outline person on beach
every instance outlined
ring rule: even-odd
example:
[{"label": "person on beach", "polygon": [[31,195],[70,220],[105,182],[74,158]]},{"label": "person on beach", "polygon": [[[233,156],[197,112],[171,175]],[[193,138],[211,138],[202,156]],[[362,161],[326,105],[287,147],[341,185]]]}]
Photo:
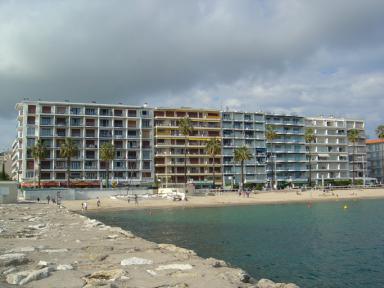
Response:
[{"label": "person on beach", "polygon": [[101,202],[98,196],[97,199],[97,207],[100,207],[101,206]]},{"label": "person on beach", "polygon": [[84,210],[87,211],[87,202],[84,202]]},{"label": "person on beach", "polygon": [[136,193],[134,196],[135,204],[138,205],[139,204],[138,201],[138,196]]},{"label": "person on beach", "polygon": [[81,203],[81,209],[83,213],[84,210],[84,202]]},{"label": "person on beach", "polygon": [[51,199],[49,195],[45,198],[47,199],[47,203],[50,204],[50,201]]},{"label": "person on beach", "polygon": [[37,202],[39,203],[40,202],[40,198],[38,196],[37,198]]}]

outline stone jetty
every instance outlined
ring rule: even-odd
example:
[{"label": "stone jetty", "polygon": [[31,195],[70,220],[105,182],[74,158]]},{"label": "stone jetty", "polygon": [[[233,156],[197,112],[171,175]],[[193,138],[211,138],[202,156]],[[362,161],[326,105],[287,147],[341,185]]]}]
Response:
[{"label": "stone jetty", "polygon": [[275,283],[266,279],[256,280],[240,269],[228,266],[224,261],[212,258],[204,259],[200,257],[193,251],[178,247],[171,244],[157,244],[138,237],[129,232],[118,227],[110,227],[98,221],[70,211],[65,208],[53,205],[39,204],[9,204],[0,206],[0,287],[51,287],[60,288],[83,287],[102,287],[117,288],[121,287],[140,288],[150,287],[157,288],[217,287],[292,288],[299,287],[294,284]]}]

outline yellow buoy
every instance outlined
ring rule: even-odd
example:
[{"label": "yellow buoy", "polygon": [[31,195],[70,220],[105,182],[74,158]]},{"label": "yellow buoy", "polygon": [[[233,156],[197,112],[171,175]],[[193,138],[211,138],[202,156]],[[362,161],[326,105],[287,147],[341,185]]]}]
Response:
[{"label": "yellow buoy", "polygon": [[346,209],[349,207],[346,205],[345,204],[343,208]]}]

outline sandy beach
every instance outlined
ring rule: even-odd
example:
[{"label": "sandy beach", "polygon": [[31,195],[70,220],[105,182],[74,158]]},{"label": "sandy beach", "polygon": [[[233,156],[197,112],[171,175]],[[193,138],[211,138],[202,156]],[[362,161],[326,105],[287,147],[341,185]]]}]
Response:
[{"label": "sandy beach", "polygon": [[[346,201],[362,199],[367,199],[384,198],[384,188],[378,189],[335,190],[325,193],[321,190],[314,190],[302,192],[296,191],[267,192],[254,194],[252,192],[249,197],[240,196],[236,193],[230,192],[220,194],[222,195],[208,196],[194,196],[188,197],[188,201],[174,201],[167,199],[163,199],[159,197],[147,199],[145,198],[139,198],[139,205],[135,204],[133,200],[129,202],[125,199],[105,198],[101,199],[101,206],[97,208],[96,200],[90,200],[86,201],[88,205],[88,210],[94,211],[119,210],[152,209],[183,208],[210,207],[237,205],[275,204],[279,204],[301,202],[306,203],[324,201]],[[73,211],[80,211],[82,200],[76,200],[72,201],[64,201],[62,205]]]}]

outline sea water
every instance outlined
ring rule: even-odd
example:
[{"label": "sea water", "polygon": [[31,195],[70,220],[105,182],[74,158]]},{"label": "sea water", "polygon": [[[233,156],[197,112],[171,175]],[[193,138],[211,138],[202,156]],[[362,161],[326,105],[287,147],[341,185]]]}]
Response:
[{"label": "sea water", "polygon": [[199,256],[223,259],[232,265],[242,268],[255,278],[268,278],[276,282],[292,282],[304,287],[384,287],[384,200],[359,200],[306,204],[262,205],[221,207],[215,208],[157,209],[148,210],[89,213],[89,216],[97,219],[109,225],[120,226],[146,239],[159,243],[171,243],[197,252]]}]

